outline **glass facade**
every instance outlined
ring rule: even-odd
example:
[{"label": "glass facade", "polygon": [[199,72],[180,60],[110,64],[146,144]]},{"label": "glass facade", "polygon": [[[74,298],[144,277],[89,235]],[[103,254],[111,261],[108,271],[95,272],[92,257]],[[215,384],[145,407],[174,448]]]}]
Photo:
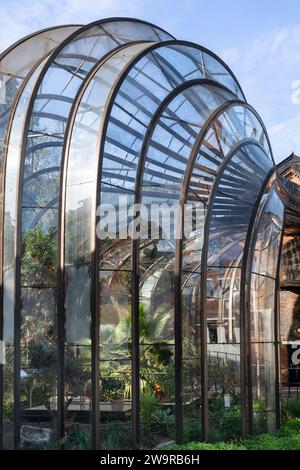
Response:
[{"label": "glass facade", "polygon": [[275,429],[280,420],[278,344],[278,270],[288,193],[282,189],[266,130],[258,114],[247,102],[236,78],[223,61],[205,48],[186,41],[178,41],[159,27],[139,20],[120,18],[99,21],[82,27],[70,25],[38,32],[19,42],[0,55],[0,275],[2,282],[0,309],[0,337],[6,349],[0,369],[1,446],[5,449],[102,449],[152,448],[166,441],[222,440]]}]

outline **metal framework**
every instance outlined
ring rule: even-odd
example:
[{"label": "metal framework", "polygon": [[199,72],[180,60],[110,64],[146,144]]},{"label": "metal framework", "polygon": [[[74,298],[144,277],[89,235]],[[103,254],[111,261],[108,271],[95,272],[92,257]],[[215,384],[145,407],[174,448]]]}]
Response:
[{"label": "metal framework", "polygon": [[[126,448],[153,447],[168,438],[177,440],[216,440],[272,430],[280,424],[279,331],[278,280],[286,197],[280,185],[267,132],[256,111],[248,104],[236,78],[221,58],[199,45],[177,40],[157,26],[131,18],[108,18],[82,27],[73,25],[43,30],[19,41],[0,56],[0,190],[0,254],[0,333],[6,349],[6,359],[0,370],[1,448],[83,448]],[[201,226],[186,233],[184,216],[180,223],[184,236],[179,239],[161,234],[158,239],[126,238],[106,241],[97,237],[98,207],[124,196],[129,202],[150,207],[151,203],[178,203],[183,210],[189,202],[200,216]],[[268,234],[269,250],[264,244]],[[119,221],[119,233],[125,229]]]}]

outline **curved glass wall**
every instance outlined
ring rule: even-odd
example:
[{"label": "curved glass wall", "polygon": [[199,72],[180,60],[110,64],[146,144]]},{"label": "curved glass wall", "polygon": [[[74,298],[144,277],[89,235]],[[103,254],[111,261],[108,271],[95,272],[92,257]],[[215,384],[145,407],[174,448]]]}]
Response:
[{"label": "curved glass wall", "polygon": [[[6,363],[4,367],[3,374],[4,391],[3,398],[3,408],[4,412],[3,421],[3,439],[5,448],[12,448],[14,444],[13,435],[13,425],[14,387],[14,348],[15,344],[14,337],[15,328],[14,318],[15,279],[16,259],[16,249],[14,241],[15,240],[17,216],[17,196],[20,166],[21,148],[25,118],[31,95],[37,79],[43,67],[44,63],[43,61],[31,75],[24,87],[17,104],[8,144],[8,155],[5,173],[4,213],[3,240],[3,309],[3,338],[6,348]],[[16,352],[20,355],[20,349]],[[27,371],[23,373],[27,376]]]},{"label": "curved glass wall", "polygon": [[[5,99],[0,108],[1,129],[7,128],[4,176],[0,200],[4,200],[4,222],[0,240],[3,257],[3,335],[7,356],[1,374],[3,448],[125,449],[130,448],[152,448],[168,440],[180,441],[231,439],[250,432],[271,431],[279,418],[276,314],[277,270],[285,205],[280,198],[270,143],[260,118],[246,102],[238,82],[226,65],[210,51],[191,43],[176,40],[156,26],[136,20],[121,18],[99,21],[81,28],[74,26],[59,27],[28,37],[0,56],[0,78],[9,72],[14,76],[5,81]],[[275,176],[267,183],[271,170]],[[31,57],[25,51],[35,49]]]},{"label": "curved glass wall", "polygon": [[[13,114],[17,105],[18,97],[22,91],[26,77],[50,51],[54,49],[62,41],[79,27],[77,26],[63,26],[52,28],[35,33],[27,38],[18,42],[6,51],[0,57],[0,175],[1,195],[4,193],[4,186],[5,180],[4,176],[6,161],[5,156],[8,146],[8,141],[12,123]],[[0,201],[0,220],[3,220],[3,198],[1,196]],[[0,257],[2,264],[2,251]]]},{"label": "curved glass wall", "polygon": [[3,145],[4,133],[8,122],[11,109],[14,103],[19,90],[26,77],[32,68],[36,64],[68,36],[79,28],[79,26],[59,26],[61,27],[52,28],[36,33],[15,44],[0,56],[0,138],[1,150]]},{"label": "curved glass wall", "polygon": [[[198,232],[185,233],[182,248],[192,237],[197,243],[197,269],[201,295],[198,322],[203,325],[204,332],[198,341],[198,356],[202,355],[201,361],[206,380],[201,386],[206,396],[202,398],[206,403],[208,410],[202,418],[205,427],[202,431],[207,439],[225,438],[240,432],[240,398],[236,397],[236,390],[239,389],[240,333],[239,317],[235,322],[234,317],[239,315],[239,299],[242,252],[250,220],[243,209],[251,209],[250,199],[253,206],[264,178],[272,166],[269,147],[264,129],[252,110],[245,106],[228,104],[218,111],[202,136],[191,156],[191,167],[188,174],[184,192],[185,201],[196,206],[199,220]],[[266,153],[261,163],[256,163],[257,152],[254,145],[254,154],[246,155],[243,162],[237,161],[235,175],[227,160],[234,148],[247,141],[263,145]],[[253,188],[247,179],[251,175],[255,179],[255,171],[262,175]],[[183,254],[181,267],[184,281],[185,273],[185,258]],[[185,356],[185,339],[183,335],[183,359]],[[230,311],[231,319],[228,326],[228,307]],[[238,218],[238,223],[233,224],[233,217]],[[226,317],[226,321],[221,322],[222,315]],[[224,190],[219,190],[219,185],[224,186]],[[186,356],[188,359],[190,352],[188,348]],[[227,164],[231,171],[226,173]],[[231,385],[231,393],[227,393]],[[228,368],[227,379],[225,372]],[[206,214],[210,212],[208,220]]]},{"label": "curved glass wall", "polygon": [[[102,206],[108,203],[114,203],[118,214],[118,199],[124,197],[124,211],[138,196],[139,186],[136,182],[138,169],[142,164],[140,155],[147,130],[151,125],[151,118],[165,97],[186,80],[200,78],[224,82],[242,97],[235,81],[224,67],[217,74],[216,60],[194,46],[182,44],[161,45],[152,47],[150,51],[141,55],[128,69],[126,75],[119,85],[108,115],[106,131],[102,137],[102,148],[100,172],[101,176],[100,202]],[[130,376],[131,368],[126,362],[131,362],[131,352],[127,351],[128,358],[123,358],[123,364],[114,359],[114,355],[109,356],[109,343],[105,347],[105,342],[113,343],[117,341],[115,332],[125,323],[124,314],[130,319],[133,301],[132,284],[132,267],[131,255],[132,247],[126,225],[119,220],[118,232],[126,231],[122,235],[123,240],[104,240],[100,242],[100,360],[102,384],[108,381],[116,366],[120,371],[119,384],[124,406],[128,406],[128,399],[132,398],[127,385],[131,380]],[[166,108],[166,123],[162,118],[158,126],[170,134],[170,138],[179,139],[183,148],[187,133],[180,135],[174,124],[176,117],[179,121],[183,116],[176,116],[172,108]],[[155,378],[153,373],[150,379],[141,375],[140,384],[142,394],[141,401],[141,419],[143,419],[143,390],[147,398],[146,384],[150,390],[155,386]],[[148,423],[140,429],[148,428],[143,444],[148,447],[155,439],[155,433],[159,428],[158,423]],[[164,425],[168,432],[174,434],[174,418],[169,416],[169,411],[166,407],[165,420],[172,422]],[[144,316],[149,315],[147,302],[144,298],[140,308],[141,321]],[[153,169],[148,171],[155,177],[162,167],[157,160],[157,170],[152,160]],[[163,153],[168,151],[159,137],[155,145]],[[128,287],[120,289],[118,285],[120,276],[124,276]],[[131,342],[131,332],[128,330],[128,337],[119,348],[128,349],[125,343]],[[141,284],[141,291],[145,291],[149,285],[142,275]],[[144,250],[148,251],[153,249],[151,241],[146,241]],[[151,267],[152,276],[158,276],[156,265]],[[201,57],[204,61],[204,69],[196,59]],[[110,350],[118,345],[110,344]],[[107,336],[109,329],[114,333]],[[146,295],[156,295],[154,291]],[[146,375],[145,366],[142,374]],[[173,63],[178,64],[175,70]],[[155,322],[160,322],[160,316]],[[102,392],[105,396],[105,386]],[[201,115],[205,116],[205,109]],[[169,116],[171,121],[167,121]]]},{"label": "curved glass wall", "polygon": [[[78,363],[77,371],[87,370],[91,381],[91,306],[92,282],[92,254],[95,249],[95,227],[92,223],[96,213],[96,195],[98,162],[97,149],[101,125],[105,115],[104,111],[111,89],[130,59],[136,55],[142,50],[148,47],[147,42],[128,46],[116,52],[102,64],[90,81],[82,97],[76,113],[76,117],[73,128],[66,169],[65,212],[65,228],[64,232],[65,246],[65,300],[66,322],[66,357],[70,356],[75,350]],[[114,406],[106,389],[110,383],[122,383],[122,391],[130,380],[131,369],[129,359],[125,357],[120,358],[116,348],[127,350],[129,345],[112,343],[113,339],[113,329],[112,325],[113,309],[106,305],[101,313],[101,317],[103,325],[101,337],[101,372],[102,392],[100,399],[100,411],[102,421],[108,422]],[[126,375],[108,374],[107,369],[115,369],[113,355],[126,365]],[[117,286],[121,279],[116,279],[111,287],[114,291],[115,297],[121,299],[122,295]],[[85,396],[87,416],[90,412],[91,392]],[[130,420],[126,421],[123,434],[130,437]],[[130,395],[122,407],[125,411],[131,409]],[[81,157],[84,150],[87,156],[85,168],[83,170]],[[84,388],[85,378],[81,382],[81,387]],[[65,376],[65,382],[68,383],[69,378]],[[107,281],[103,277],[103,285]]]},{"label": "curved glass wall", "polygon": [[[142,180],[140,186],[141,202],[148,212],[153,211],[154,203],[158,207],[164,205],[170,208],[179,201],[184,173],[194,142],[205,123],[215,109],[234,98],[229,92],[214,85],[202,85],[198,84],[185,89],[163,108],[154,128],[151,138],[147,143],[143,164]],[[174,213],[170,226],[164,227],[164,213],[161,207],[161,220],[158,213],[156,222],[152,217],[152,239],[143,250],[142,246],[139,251],[140,283],[140,312],[146,311],[151,317],[157,317],[158,322],[161,316],[166,325],[161,333],[161,338],[157,337],[152,340],[153,346],[158,352],[163,351],[163,358],[160,362],[156,374],[148,374],[147,369],[148,362],[142,363],[143,351],[147,346],[140,333],[141,382],[149,383],[152,388],[159,387],[161,391],[161,407],[166,408],[164,434],[169,438],[175,438],[175,429],[167,424],[175,422],[174,406],[176,401],[175,392],[175,316],[174,274],[175,248],[176,243],[174,229],[177,224]],[[155,438],[155,427],[162,431],[158,418],[151,416],[147,417],[147,422],[141,415],[144,432],[142,437],[146,442],[149,435]],[[196,418],[192,420],[193,412],[189,420],[188,408],[194,409],[194,400],[186,399],[191,406],[186,407],[186,417],[185,434],[197,433],[201,419],[200,412]],[[183,368],[188,362],[185,350]],[[168,409],[164,398],[168,397]],[[162,172],[162,161],[165,165]],[[184,392],[187,394],[188,386]],[[143,400],[143,392],[140,399]]]},{"label": "curved glass wall", "polygon": [[276,327],[276,306],[278,262],[282,235],[284,212],[284,204],[278,190],[276,179],[273,177],[270,181],[263,196],[262,196],[256,223],[256,230],[253,237],[251,275],[249,288],[250,302],[250,340],[252,391],[251,389],[252,409],[253,416],[252,421],[253,432],[257,434],[264,432],[273,432],[276,428],[278,418],[276,414],[278,396],[274,392],[278,378],[273,366],[276,361],[276,340],[277,336]]},{"label": "curved glass wall", "polygon": [[[59,290],[57,282],[57,236],[60,184],[60,171],[62,152],[66,128],[73,101],[86,75],[104,55],[122,44],[142,39],[161,40],[170,38],[167,34],[147,24],[125,21],[112,21],[98,24],[89,28],[85,28],[58,50],[46,66],[38,89],[32,99],[32,110],[28,118],[27,142],[24,156],[23,190],[21,201],[22,207],[22,224],[18,236],[22,236],[22,256],[20,276],[21,295],[26,301],[22,302],[21,318],[27,318],[25,305],[38,304],[40,295],[47,300],[46,311],[51,313],[55,322],[55,326],[65,338],[64,357],[64,371],[60,386],[64,385],[65,395],[64,405],[57,402],[57,408],[64,413],[64,428],[69,430],[73,440],[73,420],[89,407],[90,395],[88,384],[90,362],[88,345],[90,333],[84,332],[79,345],[74,343],[68,317],[63,333],[56,321],[57,313],[57,301]],[[33,237],[40,240],[39,248],[46,244],[52,247],[45,257],[39,257],[37,275],[30,270],[26,273],[27,259],[32,257],[30,241]],[[29,423],[25,415],[20,428]],[[27,341],[21,330],[20,343]],[[48,389],[46,393],[53,400],[53,392]],[[39,346],[42,350],[46,347],[41,340]],[[25,356],[29,355],[28,345],[24,352]],[[54,353],[53,360],[55,365],[56,358]],[[50,289],[53,294],[47,296]]]},{"label": "curved glass wall", "polygon": [[245,143],[240,146],[219,170],[216,188],[210,200],[210,211],[206,228],[208,239],[207,243],[206,274],[206,306],[208,371],[209,431],[210,439],[217,440],[234,438],[241,434],[241,381],[245,375],[241,367],[241,325],[243,321],[241,314],[241,293],[243,289],[241,283],[244,250],[252,214],[255,210],[255,205],[261,188],[272,166],[271,162],[263,150],[255,144]]}]

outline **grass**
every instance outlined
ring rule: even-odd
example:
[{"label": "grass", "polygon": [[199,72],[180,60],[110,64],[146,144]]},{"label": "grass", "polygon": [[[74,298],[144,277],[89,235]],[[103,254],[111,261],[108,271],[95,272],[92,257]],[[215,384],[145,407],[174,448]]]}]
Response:
[{"label": "grass", "polygon": [[182,445],[176,445],[168,447],[168,450],[227,450],[231,451],[254,450],[300,450],[300,418],[294,418],[289,420],[283,425],[281,429],[274,433],[264,434],[246,439],[229,442],[208,443],[194,442]]}]

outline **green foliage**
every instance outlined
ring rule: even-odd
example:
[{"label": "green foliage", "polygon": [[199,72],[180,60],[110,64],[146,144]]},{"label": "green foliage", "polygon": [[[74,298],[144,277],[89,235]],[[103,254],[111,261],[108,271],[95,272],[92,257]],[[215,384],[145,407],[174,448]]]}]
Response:
[{"label": "green foliage", "polygon": [[23,282],[31,285],[36,284],[40,285],[45,284],[55,285],[56,273],[56,243],[54,235],[52,232],[44,233],[41,227],[38,225],[33,229],[28,231],[25,235],[23,241],[22,275]]},{"label": "green foliage", "polygon": [[235,450],[245,450],[245,449],[237,445],[229,443],[223,442],[219,442],[214,444],[199,442],[190,442],[190,443],[182,445],[172,446],[168,447],[167,450],[173,450],[177,451],[182,450],[199,450],[203,451],[208,450],[230,450],[228,451]]},{"label": "green foliage", "polygon": [[209,389],[213,390],[217,393],[226,394],[235,394],[236,385],[235,381],[236,373],[235,369],[236,365],[234,361],[224,358],[217,357],[213,356],[208,356],[208,371]]},{"label": "green foliage", "polygon": [[226,440],[235,438],[240,435],[241,426],[240,409],[239,401],[236,395],[231,395],[231,404],[230,408],[225,408],[224,403],[224,396],[213,396],[209,403],[210,421],[210,434],[212,440]]},{"label": "green foliage", "polygon": [[132,447],[131,439],[131,427],[130,423],[127,423],[120,421],[109,422],[105,427],[105,436],[104,441],[102,445],[102,450],[114,450],[127,449]]},{"label": "green foliage", "polygon": [[300,418],[300,399],[293,398],[289,398],[289,399],[284,400],[282,406],[284,415],[286,419],[296,418]]},{"label": "green foliage", "polygon": [[[168,337],[168,330],[171,318],[171,313],[161,308],[153,312],[146,309],[140,304],[139,311],[140,335],[140,342],[143,344],[140,349],[140,372],[141,380],[140,387],[142,392],[152,391],[155,385],[159,382],[164,396],[170,396],[173,392],[174,387],[173,380],[172,348],[170,348]],[[107,364],[111,364],[104,373],[119,378],[121,377],[124,385],[124,396],[129,399],[131,398],[131,367],[123,361],[126,358],[130,361],[132,357],[131,316],[125,316],[111,331],[108,329],[101,331],[101,357],[107,360]],[[112,302],[117,310],[119,308],[118,303],[113,298]]]},{"label": "green foliage", "polygon": [[68,450],[76,449],[77,450],[81,450],[90,449],[91,447],[91,431],[90,427],[84,426],[74,426],[68,435],[67,438],[64,443],[64,448]]},{"label": "green foliage", "polygon": [[107,401],[112,400],[122,399],[123,397],[122,385],[123,385],[122,381],[115,377],[111,376],[107,377],[103,377],[101,383],[101,400]]},{"label": "green foliage", "polygon": [[[146,366],[150,364],[153,366],[158,366],[162,364],[166,364],[170,359],[171,353],[167,347],[168,343],[167,336],[167,330],[171,317],[171,313],[162,309],[158,309],[154,312],[146,309],[140,304],[139,311],[139,320],[140,342],[144,345],[141,350],[141,361],[142,365]],[[132,327],[131,316],[127,316],[119,321],[105,342],[106,346],[103,350],[102,354],[109,359],[116,354],[121,353],[121,357],[126,357],[131,358],[132,352],[132,346],[131,329]],[[112,302],[117,310],[119,308],[116,301],[112,298]]]},{"label": "green foliage", "polygon": [[198,419],[188,419],[185,413],[185,416],[183,428],[183,438],[185,442],[188,442],[195,441],[201,437],[201,428],[200,415],[196,418]]},{"label": "green foliage", "polygon": [[175,421],[175,418],[170,408],[166,406],[159,404],[158,405],[151,416],[151,420],[152,422],[166,425],[173,425]]},{"label": "green foliage", "polygon": [[175,434],[175,419],[170,407],[167,406],[160,403],[152,391],[146,391],[141,396],[141,400],[140,404],[141,410],[141,425],[144,445],[148,448],[155,447],[160,440],[161,436],[173,438]]},{"label": "green foliage", "polygon": [[293,419],[284,424],[281,429],[274,433],[265,434],[241,440],[237,440],[230,442],[207,443],[199,442],[191,442],[187,444],[169,447],[170,450],[300,450],[300,419]]},{"label": "green foliage", "polygon": [[299,433],[300,435],[300,420],[299,418],[295,418],[285,422],[281,429],[277,432],[280,434],[283,433],[284,435],[293,434],[293,435]]},{"label": "green foliage", "polygon": [[158,401],[156,397],[153,392],[149,391],[145,391],[141,396],[140,403],[140,409],[141,419],[145,422],[147,423],[151,421],[153,415],[158,405]]},{"label": "green foliage", "polygon": [[[64,441],[64,449],[69,450],[85,450],[91,448],[91,431],[90,427],[84,426],[78,426],[73,427],[69,433]],[[53,438],[46,443],[42,444],[38,449],[45,450],[54,450],[58,448],[57,440]]]},{"label": "green foliage", "polygon": [[275,433],[273,434],[264,434],[260,436],[253,438],[244,440],[243,444],[247,450],[300,450],[300,434],[293,434]]},{"label": "green foliage", "polygon": [[6,349],[6,362],[3,368],[3,377],[4,387],[3,402],[3,406],[4,420],[9,419],[7,420],[13,419],[14,394],[13,390],[14,380],[14,363],[13,352],[12,348],[8,347]]},{"label": "green foliage", "polygon": [[56,440],[54,439],[50,439],[48,442],[44,443],[40,446],[37,448],[40,450],[56,450],[58,449],[58,445]]}]

